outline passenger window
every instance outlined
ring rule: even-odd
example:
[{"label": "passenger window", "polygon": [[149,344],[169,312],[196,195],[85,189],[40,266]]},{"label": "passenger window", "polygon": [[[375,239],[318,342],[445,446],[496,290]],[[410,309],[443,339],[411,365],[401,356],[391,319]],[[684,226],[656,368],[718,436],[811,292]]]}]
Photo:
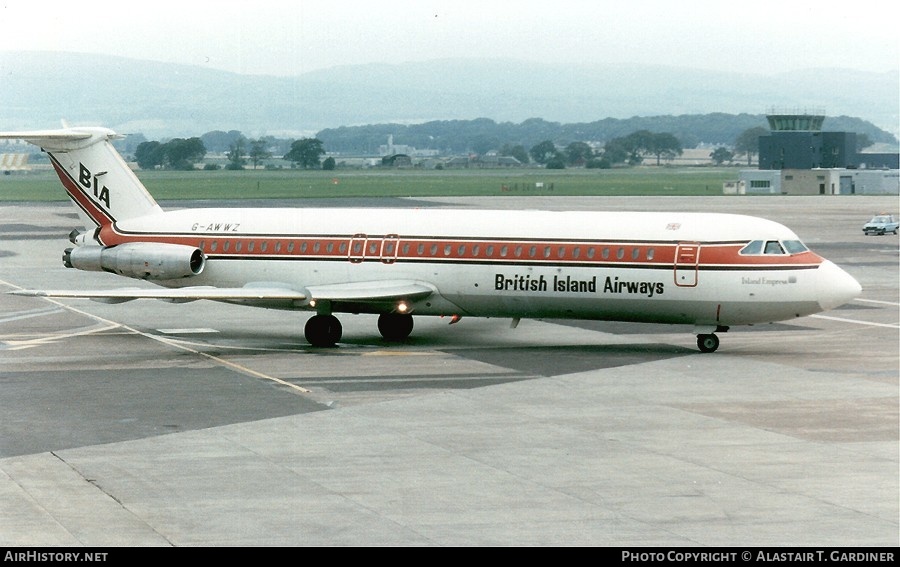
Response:
[{"label": "passenger window", "polygon": [[653,248],[649,248],[647,251],[647,260],[653,260],[655,253],[655,249]]}]

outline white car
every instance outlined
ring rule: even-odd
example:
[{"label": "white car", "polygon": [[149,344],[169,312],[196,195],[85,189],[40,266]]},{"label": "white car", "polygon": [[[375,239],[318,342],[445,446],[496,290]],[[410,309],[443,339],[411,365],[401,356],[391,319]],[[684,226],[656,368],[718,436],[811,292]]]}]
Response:
[{"label": "white car", "polygon": [[896,216],[887,214],[881,214],[875,216],[864,225],[862,229],[865,235],[883,235],[889,232],[894,234],[898,234],[898,228],[900,225]]}]

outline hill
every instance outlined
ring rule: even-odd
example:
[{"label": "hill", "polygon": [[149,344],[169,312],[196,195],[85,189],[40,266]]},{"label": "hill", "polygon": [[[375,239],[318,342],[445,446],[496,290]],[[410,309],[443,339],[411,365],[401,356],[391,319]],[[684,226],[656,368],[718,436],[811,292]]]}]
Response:
[{"label": "hill", "polygon": [[197,67],[90,54],[35,52],[0,52],[0,129],[53,128],[64,118],[73,124],[105,125],[121,132],[141,132],[151,139],[196,135],[213,130],[239,130],[248,136],[302,136],[341,126],[388,123],[407,125],[431,121],[473,120],[484,116],[501,123],[519,123],[537,116],[549,122],[578,124],[640,116],[674,116],[715,113],[763,115],[769,107],[823,109],[830,116],[855,116],[897,135],[900,72],[872,73],[835,69],[816,69],[787,74],[755,75],[739,72],[714,72],[658,66],[595,67],[572,64],[548,65],[511,60],[459,59],[389,65],[344,66],[288,77],[237,74]]}]

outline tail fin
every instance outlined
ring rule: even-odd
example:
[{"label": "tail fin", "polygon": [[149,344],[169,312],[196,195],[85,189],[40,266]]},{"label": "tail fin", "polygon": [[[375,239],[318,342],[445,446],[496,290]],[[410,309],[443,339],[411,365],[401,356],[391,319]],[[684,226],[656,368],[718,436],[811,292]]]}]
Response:
[{"label": "tail fin", "polygon": [[41,147],[48,155],[66,191],[77,207],[87,230],[114,222],[161,212],[163,211],[109,141],[119,137],[110,129],[94,127],[74,127],[55,130],[16,132],[0,132],[0,139],[21,139]]}]

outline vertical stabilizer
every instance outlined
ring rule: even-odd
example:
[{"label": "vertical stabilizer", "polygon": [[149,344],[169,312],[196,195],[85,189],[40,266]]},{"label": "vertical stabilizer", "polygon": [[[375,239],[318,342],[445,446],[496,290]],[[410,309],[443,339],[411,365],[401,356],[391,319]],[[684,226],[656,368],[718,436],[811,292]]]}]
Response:
[{"label": "vertical stabilizer", "polygon": [[112,130],[93,127],[76,127],[57,130],[22,132],[0,132],[0,139],[21,139],[41,147],[48,155],[66,191],[77,207],[87,230],[114,222],[162,212],[159,206],[121,156],[109,141],[118,137]]}]

